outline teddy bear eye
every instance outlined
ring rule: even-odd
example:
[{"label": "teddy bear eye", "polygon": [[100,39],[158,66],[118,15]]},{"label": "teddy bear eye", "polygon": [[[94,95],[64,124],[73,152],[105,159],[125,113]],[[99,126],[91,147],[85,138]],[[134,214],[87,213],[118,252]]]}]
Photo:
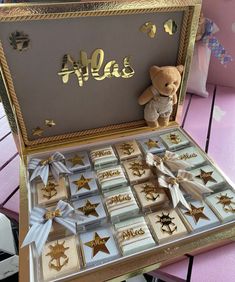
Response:
[{"label": "teddy bear eye", "polygon": [[170,84],[166,83],[165,86],[166,87]]},{"label": "teddy bear eye", "polygon": [[174,84],[177,85],[177,81],[174,81]]}]

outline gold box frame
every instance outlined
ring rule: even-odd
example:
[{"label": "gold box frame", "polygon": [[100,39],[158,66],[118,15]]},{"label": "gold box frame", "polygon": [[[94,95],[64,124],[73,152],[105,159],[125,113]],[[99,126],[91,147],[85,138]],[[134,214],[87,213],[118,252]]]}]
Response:
[{"label": "gold box frame", "polygon": [[[176,117],[175,121],[171,123],[169,127],[175,127],[179,122],[186,90],[186,83],[193,52],[193,48],[197,29],[197,25],[201,7],[201,0],[157,0],[159,1],[97,2],[70,3],[38,4],[9,4],[1,5],[0,14],[0,21],[14,21],[48,19],[72,18],[80,16],[99,15],[111,15],[115,13],[122,14],[174,10],[187,10],[187,40],[181,43],[182,52],[179,62],[183,61],[186,66],[182,83]],[[169,244],[167,248],[161,247],[156,250],[151,250],[146,253],[142,253],[133,257],[124,259],[120,262],[114,262],[110,265],[101,266],[79,274],[79,281],[90,281],[96,277],[96,281],[120,281],[140,273],[151,271],[159,267],[180,259],[186,254],[194,254],[232,241],[235,237],[235,223],[231,222],[219,227],[198,235],[193,238],[186,238],[182,242]],[[112,139],[121,137],[151,131],[145,126],[128,127],[124,129],[118,128],[107,133],[103,131],[73,136],[66,136],[60,140],[52,140],[45,144],[36,143],[31,146],[26,144],[22,128],[20,125],[19,111],[15,97],[13,82],[3,53],[0,52],[2,78],[5,86],[3,92],[2,99],[17,146],[21,156],[20,183],[20,245],[28,230],[28,202],[26,178],[26,159],[28,155],[46,151],[92,143],[103,140],[108,140],[111,133]],[[30,281],[29,254],[29,247],[20,249],[20,280],[25,282]],[[71,281],[77,281],[76,276],[70,276]]]}]

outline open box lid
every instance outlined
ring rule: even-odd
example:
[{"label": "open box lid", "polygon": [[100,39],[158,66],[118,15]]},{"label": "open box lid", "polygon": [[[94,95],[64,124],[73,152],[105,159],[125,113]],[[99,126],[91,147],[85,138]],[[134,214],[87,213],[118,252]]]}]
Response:
[{"label": "open box lid", "polygon": [[[179,106],[182,102],[186,89],[186,84],[193,48],[201,5],[201,0],[170,0],[164,1],[92,2],[75,3],[0,5],[0,55],[2,76],[4,80],[7,91],[2,94],[4,103],[11,121],[12,129],[15,125],[10,114],[14,114],[21,138],[25,147],[31,148],[75,140],[81,140],[85,138],[98,138],[99,136],[145,129],[147,128],[143,118],[144,107],[138,105],[137,100],[140,94],[150,85],[149,68],[153,65],[172,65],[183,64],[185,68],[179,96],[179,101],[173,112],[171,119],[173,123],[178,120]],[[146,23],[155,25],[156,31],[154,38],[150,37],[148,32],[143,32],[141,28]],[[8,103],[6,98],[8,94]]]}]

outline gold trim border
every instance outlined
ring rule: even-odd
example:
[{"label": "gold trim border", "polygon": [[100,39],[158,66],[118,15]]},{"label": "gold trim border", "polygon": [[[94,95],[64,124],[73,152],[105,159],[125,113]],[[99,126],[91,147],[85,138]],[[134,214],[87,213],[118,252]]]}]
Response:
[{"label": "gold trim border", "polygon": [[[190,27],[190,23],[192,12],[192,7],[185,7],[177,1],[173,1],[178,6],[166,7],[170,4],[165,3],[165,7],[159,7],[160,3],[155,1],[144,1],[140,3],[135,1],[130,2],[118,3],[114,2],[89,3],[69,4],[72,6],[58,5],[23,5],[15,7],[10,5],[3,5],[3,8],[0,8],[0,21],[11,21],[34,20],[57,19],[90,16],[102,16],[121,15],[143,13],[163,12],[174,11],[185,11],[180,38],[180,43],[177,62],[183,64],[185,60],[188,43],[191,37],[187,29]],[[7,63],[2,45],[0,42],[0,59],[7,86],[9,92],[13,103],[20,127],[24,143],[28,146],[36,146],[43,143],[47,143],[65,140],[68,139],[73,139],[77,137],[98,136],[105,132],[111,134],[118,130],[124,130],[128,129],[132,130],[146,125],[144,121],[138,121],[122,124],[113,125],[100,128],[71,133],[48,137],[40,138],[36,140],[29,140],[24,120],[14,87],[13,81],[8,64]],[[80,8],[80,11],[68,12],[75,6]],[[61,7],[66,8],[66,12],[61,12]],[[175,116],[177,111],[176,107],[173,115]],[[120,10],[114,10],[119,7]],[[196,1],[188,1],[192,3]],[[182,2],[189,2],[187,1],[179,1]]]}]

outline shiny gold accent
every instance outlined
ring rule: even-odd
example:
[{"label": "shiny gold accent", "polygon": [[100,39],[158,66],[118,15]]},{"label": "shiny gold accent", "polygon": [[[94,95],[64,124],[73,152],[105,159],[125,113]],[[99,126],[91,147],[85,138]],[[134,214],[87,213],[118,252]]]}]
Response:
[{"label": "shiny gold accent", "polygon": [[33,136],[41,137],[44,131],[42,128],[38,127],[37,126],[34,130],[33,128]]},{"label": "shiny gold accent", "polygon": [[61,211],[58,209],[57,209],[53,211],[47,211],[44,216],[45,220],[54,219],[56,217],[60,217],[61,215]]},{"label": "shiny gold accent", "polygon": [[40,189],[46,193],[44,194],[43,192],[43,197],[49,200],[50,199],[58,194],[57,193],[56,187],[59,185],[52,182],[48,181],[50,182],[44,187]]},{"label": "shiny gold accent", "polygon": [[92,156],[94,156],[94,158],[98,158],[107,156],[111,156],[113,154],[111,150],[99,150],[101,151],[92,152]]},{"label": "shiny gold accent", "polygon": [[73,183],[77,186],[77,190],[79,191],[83,188],[89,190],[91,189],[89,185],[89,182],[93,179],[91,178],[85,178],[83,174],[80,178],[80,179],[73,181]]},{"label": "shiny gold accent", "polygon": [[203,211],[205,207],[201,206],[203,207],[198,207],[198,208],[194,206],[194,205],[190,203],[190,208],[192,208],[184,213],[187,215],[192,216],[195,222],[196,225],[200,219],[210,220],[203,212]]},{"label": "shiny gold accent", "polygon": [[73,167],[77,165],[84,166],[84,162],[83,161],[84,157],[77,154],[71,158],[68,159],[68,162],[72,163],[72,167]]},{"label": "shiny gold accent", "polygon": [[15,31],[17,32],[12,32],[9,38],[11,46],[13,47],[13,49],[20,51],[27,50],[29,45],[30,40],[28,35],[23,32],[21,32]]},{"label": "shiny gold accent", "polygon": [[165,32],[169,34],[170,35],[174,35],[177,31],[177,25],[175,21],[171,19],[167,20],[164,24],[164,28]]},{"label": "shiny gold accent", "polygon": [[[101,49],[96,49],[92,54],[91,59],[89,59],[87,54],[84,50],[80,52],[80,61],[76,61],[68,54],[64,55],[62,63],[62,68],[58,75],[62,77],[62,83],[68,83],[71,74],[75,74],[77,78],[79,87],[83,87],[85,81],[88,81],[89,77],[89,65],[91,70],[91,74],[94,79],[100,81],[106,78],[110,78],[114,77],[119,78],[119,77],[124,78],[130,78],[134,75],[135,71],[130,64],[130,57],[125,57],[123,60],[124,69],[119,70],[119,66],[114,59],[104,65],[104,51]],[[103,74],[100,73],[103,66]]]},{"label": "shiny gold accent", "polygon": [[[139,14],[144,13],[165,12],[184,11],[183,23],[181,29],[180,43],[177,64],[184,64],[185,69],[180,90],[178,105],[174,107],[173,116],[180,122],[180,115],[182,111],[182,103],[184,99],[186,91],[186,83],[189,71],[190,62],[192,61],[193,47],[197,29],[197,25],[201,7],[201,0],[172,0],[166,3],[165,1],[147,1],[118,2],[84,3],[72,3],[48,4],[42,4],[1,5],[0,12],[0,20],[8,22],[9,21],[41,20],[46,19],[55,19],[70,18],[82,16],[94,16],[117,15]],[[121,134],[128,130],[132,131],[145,125],[145,121],[141,121],[106,127],[93,130],[88,130],[55,136],[39,138],[36,140],[28,140],[27,132],[19,104],[16,96],[12,79],[2,47],[0,45],[0,59],[2,63],[2,67],[6,81],[6,86],[9,93],[14,104],[24,143],[28,147],[22,149],[28,150],[41,144],[47,143],[46,147],[51,141],[54,144],[76,138],[85,139],[114,134],[117,129]]]},{"label": "shiny gold accent", "polygon": [[103,252],[107,254],[111,254],[106,246],[106,242],[111,238],[109,237],[105,237],[101,238],[96,231],[94,234],[94,239],[91,241],[84,243],[87,246],[93,249],[93,257],[99,252]]},{"label": "shiny gold accent", "polygon": [[148,167],[144,162],[145,161],[134,161],[130,163],[130,167],[129,168],[127,168],[131,170],[133,175],[136,176],[140,177],[145,174],[145,169],[149,168]]},{"label": "shiny gold accent", "polygon": [[177,245],[176,247],[172,247],[172,248],[169,247],[164,250],[164,253],[168,255],[171,255],[175,253],[179,248]]},{"label": "shiny gold accent", "polygon": [[200,170],[200,174],[195,177],[201,179],[204,183],[205,186],[209,181],[216,183],[218,182],[212,177],[213,171],[207,172],[201,169]]},{"label": "shiny gold accent", "polygon": [[45,125],[48,127],[52,127],[56,125],[57,124],[53,121],[55,120],[50,119],[46,119],[48,120],[45,120]]},{"label": "shiny gold accent", "polygon": [[97,217],[99,217],[99,215],[96,210],[96,207],[99,206],[99,203],[92,204],[89,200],[86,200],[86,204],[83,206],[77,209],[80,211],[86,216],[87,216],[87,217],[91,215]]},{"label": "shiny gold accent", "polygon": [[[66,256],[65,251],[69,249],[69,247],[64,247],[65,242],[64,240],[61,244],[57,241],[53,247],[53,245],[49,245],[50,252],[47,253],[46,256],[50,256],[51,258],[51,260],[49,262],[49,267],[53,269],[54,269],[59,272],[69,261],[69,259],[67,255]],[[62,264],[61,265],[61,261],[62,257],[64,260]],[[53,261],[56,261],[56,264],[53,263]]]},{"label": "shiny gold accent", "polygon": [[175,219],[174,217],[170,217],[169,213],[164,214],[164,212],[163,211],[161,216],[157,215],[157,218],[158,216],[159,220],[155,222],[157,223],[160,223],[162,225],[161,228],[162,232],[164,232],[170,235],[171,235],[177,230],[177,226],[176,225],[173,221]]},{"label": "shiny gold accent", "polygon": [[120,170],[109,170],[104,172],[100,174],[99,175],[100,182],[101,181],[105,179],[107,179],[118,176],[121,174]]},{"label": "shiny gold accent", "polygon": [[149,37],[150,38],[154,38],[156,37],[157,29],[156,25],[151,22],[147,22],[145,23],[140,27],[140,31],[147,34]]},{"label": "shiny gold accent", "polygon": [[186,160],[197,157],[197,154],[196,153],[188,154],[190,153],[187,153],[180,155],[179,159],[182,160]]},{"label": "shiny gold accent", "polygon": [[179,144],[181,141],[181,139],[178,134],[171,134],[168,136],[168,140],[169,140],[174,144]]},{"label": "shiny gold accent", "polygon": [[235,202],[233,201],[232,201],[234,197],[228,197],[227,194],[227,192],[224,196],[221,192],[220,196],[216,196],[216,197],[219,201],[215,204],[219,204],[223,205],[223,210],[228,213],[228,212],[235,213],[235,207],[231,206],[234,205],[235,205]]},{"label": "shiny gold accent", "polygon": [[52,160],[52,157],[49,157],[49,158],[41,160],[39,163],[40,166],[45,166],[49,164]]},{"label": "shiny gold accent", "polygon": [[144,235],[145,233],[145,232],[142,228],[136,229],[130,228],[132,229],[128,229],[122,232],[121,237],[122,235],[122,240],[125,241],[130,240],[132,238],[138,237]]},{"label": "shiny gold accent", "polygon": [[115,203],[115,204],[124,202],[129,201],[131,201],[132,198],[131,197],[129,194],[120,195],[122,194],[114,196],[113,196],[109,199],[108,203],[111,205]]},{"label": "shiny gold accent", "polygon": [[128,143],[124,143],[120,145],[120,149],[122,150],[125,155],[130,155],[135,152],[135,151],[132,144]]},{"label": "shiny gold accent", "polygon": [[148,148],[149,150],[153,148],[160,148],[159,142],[158,141],[154,141],[154,140],[150,138],[147,142],[144,143],[148,146]]},{"label": "shiny gold accent", "polygon": [[158,198],[160,197],[159,193],[157,193],[157,187],[153,185],[145,184],[142,187],[143,191],[142,189],[141,193],[145,193],[145,198],[149,201],[154,201]]}]

